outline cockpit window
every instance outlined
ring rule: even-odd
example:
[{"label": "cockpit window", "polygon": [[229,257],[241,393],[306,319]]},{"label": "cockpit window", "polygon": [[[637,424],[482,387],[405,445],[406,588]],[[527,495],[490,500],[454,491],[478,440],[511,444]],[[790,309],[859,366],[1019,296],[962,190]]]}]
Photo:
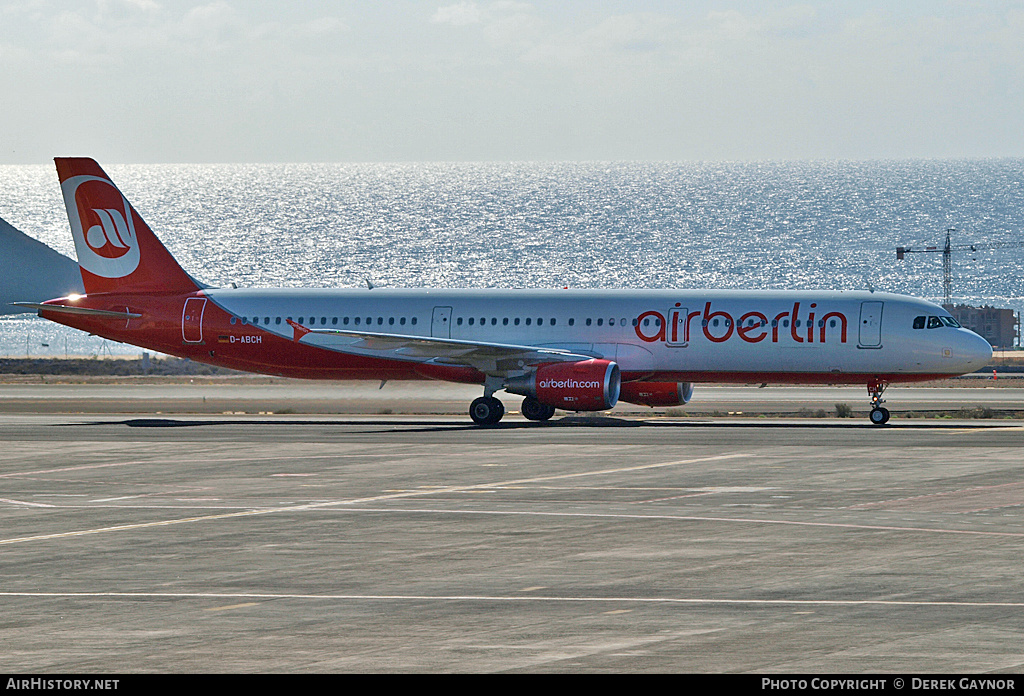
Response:
[{"label": "cockpit window", "polygon": [[[949,316],[929,316],[927,319],[927,328],[929,329],[940,328],[944,326],[955,328],[961,328],[960,324],[953,318]],[[924,319],[924,317],[917,317],[914,324],[914,328],[919,328],[918,323],[919,321]]]},{"label": "cockpit window", "polygon": [[919,316],[915,318],[913,324],[913,329],[925,329],[926,316]]}]

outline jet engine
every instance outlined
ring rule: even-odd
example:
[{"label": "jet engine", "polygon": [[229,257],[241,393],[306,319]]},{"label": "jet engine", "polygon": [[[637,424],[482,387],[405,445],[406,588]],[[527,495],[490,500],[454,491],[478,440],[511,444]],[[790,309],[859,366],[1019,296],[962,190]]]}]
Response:
[{"label": "jet engine", "polygon": [[572,363],[557,363],[540,366],[534,373],[511,379],[505,384],[506,391],[537,399],[542,404],[572,411],[594,411],[612,408],[618,402],[620,387],[620,370],[616,363],[601,359],[591,359]]},{"label": "jet engine", "polygon": [[621,384],[619,399],[624,402],[655,407],[666,407],[684,405],[691,399],[693,392],[693,384],[688,382],[630,382]]}]

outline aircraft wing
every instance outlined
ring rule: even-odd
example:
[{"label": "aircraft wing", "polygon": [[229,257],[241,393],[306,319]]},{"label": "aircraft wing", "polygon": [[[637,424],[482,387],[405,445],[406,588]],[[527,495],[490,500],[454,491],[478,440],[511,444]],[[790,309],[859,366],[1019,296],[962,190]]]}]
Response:
[{"label": "aircraft wing", "polygon": [[335,329],[309,329],[290,321],[295,331],[295,340],[309,342],[326,348],[365,355],[387,353],[396,358],[434,364],[473,367],[487,374],[507,374],[523,371],[537,364],[559,362],[577,362],[594,357],[556,348],[472,341],[454,339]]}]

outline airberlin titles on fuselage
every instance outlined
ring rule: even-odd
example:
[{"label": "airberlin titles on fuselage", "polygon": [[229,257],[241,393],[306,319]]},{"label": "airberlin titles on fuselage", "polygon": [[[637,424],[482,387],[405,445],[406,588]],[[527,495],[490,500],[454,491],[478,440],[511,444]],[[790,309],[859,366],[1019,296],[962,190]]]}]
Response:
[{"label": "airberlin titles on fuselage", "polygon": [[767,339],[774,343],[780,343],[780,336],[798,343],[825,343],[830,329],[833,333],[839,330],[839,342],[846,344],[848,336],[848,318],[840,311],[829,311],[816,320],[817,303],[810,303],[806,318],[801,318],[801,302],[794,302],[792,309],[774,314],[753,310],[742,313],[738,320],[725,310],[712,310],[712,301],[706,301],[703,310],[688,311],[679,303],[667,312],[668,316],[656,310],[648,310],[639,315],[634,325],[636,335],[643,341],[649,343],[661,342],[670,345],[684,345],[691,340],[691,322],[701,316],[700,327],[705,338],[714,343],[723,343],[735,336],[748,343],[758,343]]}]

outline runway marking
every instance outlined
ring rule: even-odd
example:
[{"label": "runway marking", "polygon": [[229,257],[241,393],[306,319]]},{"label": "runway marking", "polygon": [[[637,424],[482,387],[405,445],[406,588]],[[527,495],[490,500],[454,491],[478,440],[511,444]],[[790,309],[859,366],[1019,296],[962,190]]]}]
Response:
[{"label": "runway marking", "polygon": [[[335,594],[262,593],[232,593],[86,592],[0,592],[0,597],[21,598],[55,598],[66,599],[117,598],[131,600],[163,599],[306,600],[317,601],[420,602],[427,601],[450,602],[535,603],[687,605],[715,605],[822,607],[863,607],[867,606],[924,608],[935,607],[960,608],[1024,608],[1024,602],[925,600],[854,599],[848,600],[715,598],[680,597],[611,597],[589,596],[572,597],[562,596],[469,595]],[[226,609],[258,604],[258,601],[224,607],[216,607],[208,610]]]},{"label": "runway marking", "polygon": [[[1018,506],[1024,503],[1024,482],[1020,481],[987,486],[979,486],[916,496],[853,505],[846,508],[851,510],[874,509],[923,511],[958,513],[969,513],[1001,508]],[[993,494],[1004,494],[1004,499],[992,499]],[[976,507],[980,503],[984,504],[980,507]]]},{"label": "runway marking", "polygon": [[783,520],[748,518],[733,518],[702,516],[608,513],[520,511],[430,509],[363,508],[356,510],[344,510],[339,512],[353,513],[370,512],[465,515],[551,516],[556,517],[606,518],[637,520],[663,520],[800,526],[876,531],[921,532],[1019,538],[1024,538],[1024,532],[1009,532],[953,529],[929,527],[905,527],[899,526]]},{"label": "runway marking", "polygon": [[749,457],[753,454],[739,452],[692,459],[567,474],[562,474],[461,486],[439,486],[421,490],[416,490],[362,498],[269,508],[243,510],[235,512],[158,521],[137,523],[99,528],[4,539],[0,539],[0,545],[57,539],[120,531],[126,531],[196,522],[218,520],[277,513],[309,510],[418,496],[460,492],[544,481],[629,472],[671,466]]},{"label": "runway marking", "polygon": [[224,611],[254,606],[258,606],[261,602],[248,602],[244,603],[222,606],[218,607],[213,607],[204,609],[204,611],[213,612],[220,611]]},{"label": "runway marking", "polygon": [[461,492],[479,489],[490,489],[549,481],[631,472],[665,467],[749,457],[754,457],[754,453],[737,452],[725,454],[691,459],[590,471],[551,475],[461,486],[438,486],[429,490],[411,491],[380,496],[374,496],[335,503],[328,503],[324,505],[345,504],[357,504],[397,498],[452,492]]},{"label": "runway marking", "polygon": [[54,508],[59,506],[48,504],[31,502],[15,500],[11,499],[0,498],[0,502],[18,505],[22,505],[31,507]]},{"label": "runway marking", "polygon": [[[114,463],[84,465],[60,468],[7,473],[0,474],[0,478],[6,478],[93,469],[126,466],[137,464],[149,465],[162,463],[160,458],[137,460]],[[364,454],[334,454],[312,455],[288,455],[261,457],[217,457],[217,463],[241,462],[254,463],[266,461],[277,461],[291,459],[298,459],[307,460],[311,459],[365,457],[390,457],[394,455],[380,455],[368,453]],[[298,475],[315,475],[313,474],[294,474]],[[317,476],[323,472],[317,472]]]},{"label": "runway marking", "polygon": [[6,478],[35,475],[39,474],[58,473],[81,470],[102,468],[126,466],[132,464],[143,463],[138,461],[132,461],[128,462],[112,463],[105,464],[85,465],[70,467],[51,469],[0,474],[0,478]]}]

